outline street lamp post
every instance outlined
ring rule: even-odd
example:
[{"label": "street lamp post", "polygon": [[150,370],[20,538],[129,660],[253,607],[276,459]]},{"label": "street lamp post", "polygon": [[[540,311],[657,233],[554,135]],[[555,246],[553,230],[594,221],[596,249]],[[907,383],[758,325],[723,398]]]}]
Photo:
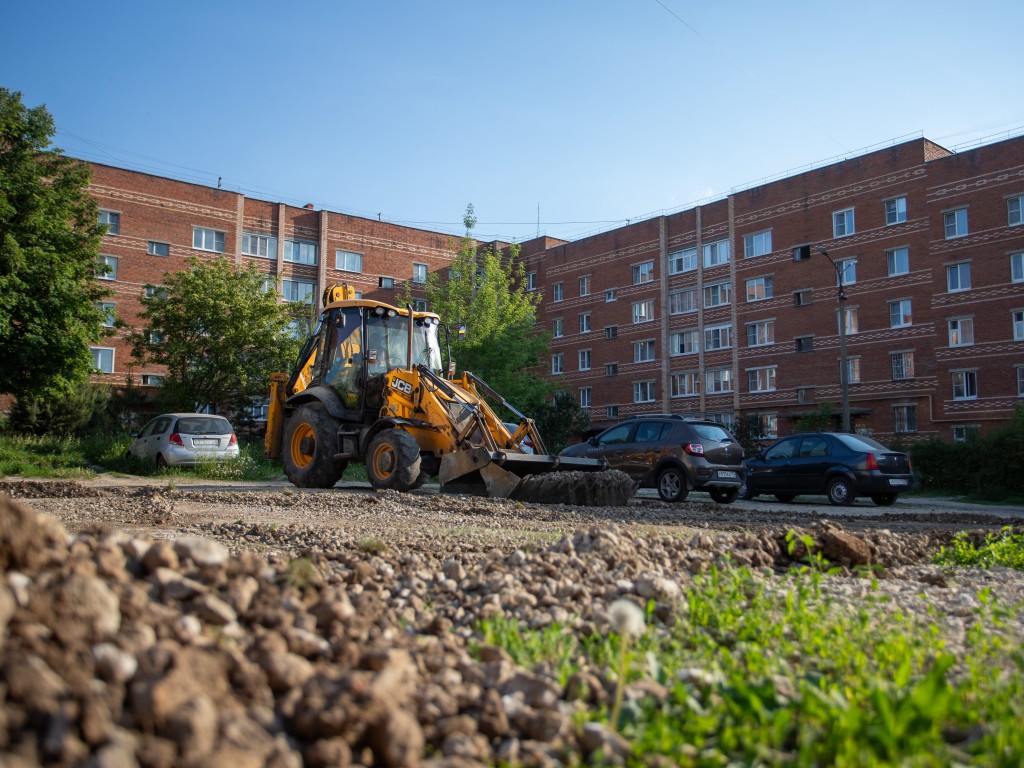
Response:
[{"label": "street lamp post", "polygon": [[818,251],[827,258],[834,268],[837,276],[839,317],[838,321],[841,374],[841,390],[842,430],[846,433],[851,433],[851,422],[849,396],[849,378],[848,361],[846,345],[846,319],[845,308],[847,297],[845,292],[843,268],[832,259],[825,248],[821,247]]}]

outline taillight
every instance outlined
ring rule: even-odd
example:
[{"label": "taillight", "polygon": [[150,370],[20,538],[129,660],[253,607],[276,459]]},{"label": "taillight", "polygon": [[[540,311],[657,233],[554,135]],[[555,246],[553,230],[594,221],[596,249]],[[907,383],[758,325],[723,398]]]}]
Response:
[{"label": "taillight", "polygon": [[184,447],[183,441],[179,433],[175,432],[170,435],[169,439],[169,443],[175,445],[179,446]]},{"label": "taillight", "polygon": [[229,446],[233,446],[237,445],[237,439],[236,434],[232,433],[229,439]]},{"label": "taillight", "polygon": [[872,452],[867,455],[867,470],[879,470],[879,466],[875,456]]},{"label": "taillight", "polygon": [[697,456],[704,456],[705,453],[703,444],[699,443],[690,443],[683,446],[685,452],[690,455]]}]

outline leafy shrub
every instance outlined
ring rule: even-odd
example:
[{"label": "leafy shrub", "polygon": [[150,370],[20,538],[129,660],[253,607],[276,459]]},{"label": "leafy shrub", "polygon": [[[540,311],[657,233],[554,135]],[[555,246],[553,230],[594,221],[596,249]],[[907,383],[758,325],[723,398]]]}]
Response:
[{"label": "leafy shrub", "polygon": [[65,437],[82,434],[97,413],[104,411],[111,396],[110,386],[84,382],[67,394],[38,395],[19,397],[12,406],[7,425],[8,429],[16,433]]}]

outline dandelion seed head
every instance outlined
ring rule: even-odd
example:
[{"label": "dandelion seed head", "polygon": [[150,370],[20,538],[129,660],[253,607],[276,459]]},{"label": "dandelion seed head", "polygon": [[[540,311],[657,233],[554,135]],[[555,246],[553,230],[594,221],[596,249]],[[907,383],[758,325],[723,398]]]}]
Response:
[{"label": "dandelion seed head", "polygon": [[612,603],[609,609],[609,620],[614,631],[620,635],[633,638],[642,635],[645,630],[645,618],[643,610],[633,602],[625,599],[618,599]]}]

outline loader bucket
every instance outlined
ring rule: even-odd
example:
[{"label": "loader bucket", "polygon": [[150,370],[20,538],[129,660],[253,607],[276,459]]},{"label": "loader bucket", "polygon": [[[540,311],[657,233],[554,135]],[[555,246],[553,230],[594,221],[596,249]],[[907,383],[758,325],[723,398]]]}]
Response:
[{"label": "loader bucket", "polygon": [[490,451],[483,446],[447,454],[442,458],[439,476],[443,492],[484,492],[487,496],[506,498],[533,503],[557,503],[585,506],[624,506],[635,492],[636,483],[623,472],[609,469],[605,462],[592,459],[520,453],[511,451]]}]

